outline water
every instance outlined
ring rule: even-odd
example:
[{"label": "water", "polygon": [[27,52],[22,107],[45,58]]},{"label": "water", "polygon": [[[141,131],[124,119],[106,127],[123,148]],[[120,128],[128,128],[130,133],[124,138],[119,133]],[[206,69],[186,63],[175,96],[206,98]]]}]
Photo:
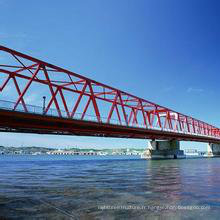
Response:
[{"label": "water", "polygon": [[147,219],[219,219],[220,213],[220,158],[152,161],[143,160],[137,157],[120,156],[116,157],[106,156],[36,156],[7,156],[1,155],[0,160],[0,218],[9,219]]}]

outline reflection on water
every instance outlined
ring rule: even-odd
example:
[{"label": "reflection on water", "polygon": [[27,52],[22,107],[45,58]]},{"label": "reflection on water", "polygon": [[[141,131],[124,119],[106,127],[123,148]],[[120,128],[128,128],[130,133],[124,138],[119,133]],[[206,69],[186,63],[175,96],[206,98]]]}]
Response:
[{"label": "reflection on water", "polygon": [[[152,161],[142,160],[136,157],[98,157],[68,156],[64,157],[60,156],[0,156],[0,218],[11,219],[111,219],[162,219],[195,219],[196,217],[202,219],[219,219],[220,207],[220,176],[218,172],[220,169],[220,158]],[[210,209],[203,210],[165,209],[160,210],[154,209],[99,209],[104,206],[144,206],[148,207],[163,206],[210,206]]]}]

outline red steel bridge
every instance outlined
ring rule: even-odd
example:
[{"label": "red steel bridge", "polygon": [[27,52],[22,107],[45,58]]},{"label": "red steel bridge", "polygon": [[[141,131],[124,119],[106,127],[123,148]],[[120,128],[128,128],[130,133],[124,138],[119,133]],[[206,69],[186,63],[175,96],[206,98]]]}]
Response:
[{"label": "red steel bridge", "polygon": [[48,134],[75,135],[89,136],[110,137],[152,139],[196,141],[216,143],[220,143],[220,129],[202,121],[167,108],[112,87],[98,82],[73,72],[40,60],[0,45],[0,131],[5,132],[18,132]]}]

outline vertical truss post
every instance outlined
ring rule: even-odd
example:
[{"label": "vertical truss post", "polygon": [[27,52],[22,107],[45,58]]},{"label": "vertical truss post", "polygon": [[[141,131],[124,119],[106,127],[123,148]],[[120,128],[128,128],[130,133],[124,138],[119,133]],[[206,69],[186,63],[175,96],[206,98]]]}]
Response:
[{"label": "vertical truss post", "polygon": [[[12,77],[17,91],[20,98],[21,94],[21,91],[20,90],[17,82],[15,76]],[[23,97],[21,97],[21,101],[24,109],[26,113],[27,112],[28,112],[26,105],[24,101]]]},{"label": "vertical truss post", "polygon": [[95,112],[98,122],[101,122],[101,119],[98,106],[96,101],[92,87],[91,82],[89,82],[88,85],[90,90],[92,102],[94,107]]},{"label": "vertical truss post", "polygon": [[81,91],[79,96],[76,102],[71,114],[70,117],[73,118],[77,109],[82,98],[85,92],[87,85],[87,81],[85,81],[85,83],[82,89],[82,91]]},{"label": "vertical truss post", "polygon": [[190,129],[189,125],[188,118],[189,117],[185,116],[186,123],[188,132],[190,133]]},{"label": "vertical truss post", "polygon": [[178,120],[180,131],[182,131],[182,128],[181,121],[179,113],[177,113],[178,117],[177,115],[178,119]]},{"label": "vertical truss post", "polygon": [[43,70],[48,84],[50,91],[56,107],[59,117],[62,117],[60,109],[58,102],[56,98],[56,94],[54,92],[53,88],[51,84],[51,81],[50,81],[48,73],[44,65],[42,66],[43,68]]},{"label": "vertical truss post", "polygon": [[88,108],[91,101],[91,98],[89,98],[83,112],[81,118],[81,120],[83,120],[86,112]]},{"label": "vertical truss post", "polygon": [[159,127],[162,129],[162,126],[159,113],[158,111],[158,107],[156,106],[155,112],[157,116],[158,120]]},{"label": "vertical truss post", "polygon": [[140,105],[143,118],[145,127],[147,128],[147,121],[145,113],[143,106],[142,100],[139,99],[139,101]]},{"label": "vertical truss post", "polygon": [[120,104],[122,108],[122,110],[126,124],[128,127],[128,123],[127,116],[125,110],[124,104],[122,99],[121,92],[119,91],[117,91],[120,102]]},{"label": "vertical truss post", "polygon": [[66,102],[61,88],[59,88],[59,91],[63,104],[68,117],[69,119],[70,117],[70,115]]},{"label": "vertical truss post", "polygon": [[52,96],[44,112],[45,116],[49,110],[49,109],[53,102],[59,90],[58,86],[54,93],[54,96]]}]

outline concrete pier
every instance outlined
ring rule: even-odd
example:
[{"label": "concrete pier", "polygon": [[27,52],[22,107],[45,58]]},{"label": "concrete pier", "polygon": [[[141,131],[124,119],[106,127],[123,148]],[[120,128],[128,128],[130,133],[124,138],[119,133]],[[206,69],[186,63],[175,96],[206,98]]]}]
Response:
[{"label": "concrete pier", "polygon": [[154,140],[149,142],[147,150],[143,153],[142,158],[147,159],[172,159],[185,158],[184,151],[182,150],[180,150],[180,145],[179,141],[174,140],[168,141],[156,141]]},{"label": "concrete pier", "polygon": [[220,156],[220,144],[209,143],[207,146],[208,156],[209,157]]}]

